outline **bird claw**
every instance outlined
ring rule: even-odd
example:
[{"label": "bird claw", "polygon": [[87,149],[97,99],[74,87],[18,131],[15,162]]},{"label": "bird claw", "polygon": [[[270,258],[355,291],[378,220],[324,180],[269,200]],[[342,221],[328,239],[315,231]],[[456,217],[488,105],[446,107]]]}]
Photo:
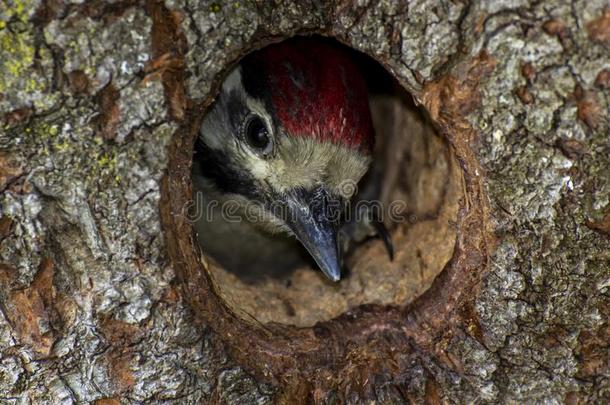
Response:
[{"label": "bird claw", "polygon": [[391,262],[394,258],[394,249],[392,240],[390,235],[387,229],[384,224],[381,220],[374,220],[372,223],[374,227],[377,232],[377,234],[382,240],[384,244],[389,257]]},{"label": "bird claw", "polygon": [[365,240],[372,237],[378,237],[382,239],[390,260],[393,261],[394,257],[394,248],[391,236],[381,219],[370,210],[363,208],[363,210],[360,221],[347,222],[340,232],[341,236],[343,254],[349,251],[352,245],[361,243]]}]

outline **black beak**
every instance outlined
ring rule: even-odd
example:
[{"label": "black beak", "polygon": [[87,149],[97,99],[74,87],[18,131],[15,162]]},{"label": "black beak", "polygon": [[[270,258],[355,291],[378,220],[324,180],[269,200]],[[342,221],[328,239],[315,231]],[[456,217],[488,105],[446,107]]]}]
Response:
[{"label": "black beak", "polygon": [[287,224],[300,242],[308,251],[324,274],[333,281],[339,281],[341,276],[341,269],[337,236],[341,209],[340,200],[331,196],[324,188],[318,187],[312,190],[306,191],[300,190],[288,193],[283,197],[287,210]]}]

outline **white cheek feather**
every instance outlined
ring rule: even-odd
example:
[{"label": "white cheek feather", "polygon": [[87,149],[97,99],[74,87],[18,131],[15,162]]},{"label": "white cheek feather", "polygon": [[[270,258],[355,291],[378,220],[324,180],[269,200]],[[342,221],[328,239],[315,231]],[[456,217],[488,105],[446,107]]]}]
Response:
[{"label": "white cheek feather", "polygon": [[200,136],[205,140],[205,144],[209,146],[210,148],[219,150],[223,149],[223,146],[225,142],[225,132],[221,124],[212,114],[208,114],[204,119],[200,131]]},{"label": "white cheek feather", "polygon": [[265,180],[269,175],[269,167],[268,163],[257,156],[252,156],[250,160],[250,166],[252,175],[259,180]]},{"label": "white cheek feather", "polygon": [[[220,109],[221,105],[214,103],[211,110],[207,112],[203,120],[199,135],[204,139],[207,146],[213,149],[220,150],[225,150],[231,148],[230,142],[233,134],[227,133],[227,129],[223,119],[223,115]],[[229,74],[223,83],[221,93],[228,94],[236,91],[243,94],[241,67],[237,67]]]},{"label": "white cheek feather", "polygon": [[246,104],[249,110],[253,113],[263,118],[266,123],[268,128],[272,130],[273,128],[271,120],[264,106],[259,100],[246,96]]},{"label": "white cheek feather", "polygon": [[238,66],[229,74],[225,80],[222,85],[222,91],[226,93],[230,93],[230,92],[235,90],[242,91],[243,88],[242,83],[242,77],[241,68],[242,67]]}]

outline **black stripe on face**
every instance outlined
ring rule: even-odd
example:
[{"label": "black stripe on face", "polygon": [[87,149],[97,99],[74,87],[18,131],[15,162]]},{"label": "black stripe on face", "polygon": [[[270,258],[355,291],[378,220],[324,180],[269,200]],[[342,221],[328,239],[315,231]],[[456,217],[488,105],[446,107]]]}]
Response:
[{"label": "black stripe on face", "polygon": [[217,188],[224,193],[239,194],[251,200],[262,200],[260,190],[257,186],[257,181],[246,171],[234,166],[225,152],[209,148],[199,137],[196,142],[195,149],[194,164],[198,164],[203,177],[212,181]]},{"label": "black stripe on face", "polygon": [[244,100],[242,100],[238,91],[236,89],[229,92],[222,94],[219,100],[220,105],[216,106],[215,108],[221,109],[225,116],[223,122],[227,127],[226,129],[228,133],[235,134],[239,133],[244,118],[248,115],[249,111]]},{"label": "black stripe on face", "polygon": [[242,85],[249,96],[261,99],[265,95],[269,96],[269,84],[267,79],[263,60],[255,55],[248,55],[240,62],[241,70]]},{"label": "black stripe on face", "polygon": [[258,100],[263,104],[267,113],[273,122],[273,125],[277,128],[279,123],[277,122],[272,101],[271,85],[265,65],[265,60],[259,55],[255,53],[247,56],[240,62],[242,79],[242,84],[248,97]]}]

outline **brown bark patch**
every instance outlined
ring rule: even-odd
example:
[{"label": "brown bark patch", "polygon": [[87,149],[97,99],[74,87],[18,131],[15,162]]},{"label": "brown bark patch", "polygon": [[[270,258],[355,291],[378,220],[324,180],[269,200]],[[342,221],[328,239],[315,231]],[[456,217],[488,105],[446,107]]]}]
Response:
[{"label": "brown bark patch", "polygon": [[515,91],[515,93],[522,103],[528,105],[533,103],[534,101],[534,97],[530,91],[527,85],[522,85],[524,86],[519,86]]},{"label": "brown bark patch", "polygon": [[124,345],[128,345],[139,339],[140,329],[137,325],[132,324],[122,321],[107,317],[103,317],[100,325],[100,329],[106,338],[111,344]]},{"label": "brown bark patch", "polygon": [[12,127],[20,123],[25,121],[32,116],[33,112],[34,112],[32,108],[28,107],[23,107],[16,109],[5,114],[3,119],[4,123],[7,127]]},{"label": "brown bark patch", "polygon": [[8,293],[10,289],[10,285],[15,279],[17,275],[14,267],[8,264],[0,262],[0,288],[1,286],[0,293],[4,294]]},{"label": "brown bark patch", "polygon": [[564,48],[566,48],[567,44],[567,40],[569,37],[569,31],[564,22],[560,20],[556,19],[551,19],[543,23],[542,27],[545,32],[549,35],[557,37]]},{"label": "brown bark patch", "polygon": [[574,93],[574,97],[577,102],[577,115],[578,119],[585,123],[590,129],[597,129],[598,125],[600,124],[603,117],[603,112],[601,107],[594,92],[590,91],[586,91],[580,86],[576,86]]},{"label": "brown bark patch", "polygon": [[108,366],[112,380],[120,392],[128,391],[135,385],[136,381],[133,370],[134,362],[134,352],[133,345],[137,343],[143,336],[145,330],[138,325],[118,320],[108,316],[105,316],[101,318],[100,329],[106,340],[110,346],[106,356],[108,360]]},{"label": "brown bark patch", "polygon": [[566,30],[567,29],[565,24],[563,21],[556,19],[552,19],[544,22],[542,28],[547,34],[561,37],[565,36]]},{"label": "brown bark patch", "polygon": [[183,16],[179,13],[170,11],[160,1],[151,0],[147,2],[147,11],[153,22],[151,36],[152,40],[153,60],[147,68],[149,70],[148,74],[155,72],[161,77],[170,116],[176,120],[184,119],[188,103],[184,82],[185,76],[185,66],[184,59],[187,49],[186,38],[180,27]]},{"label": "brown bark patch", "polygon": [[75,95],[80,95],[87,94],[89,89],[90,82],[85,72],[81,70],[74,70],[68,74],[68,79],[71,93]]},{"label": "brown bark patch", "polygon": [[132,367],[135,358],[133,353],[119,350],[110,350],[106,356],[112,380],[120,392],[125,392],[132,389],[136,382],[135,376]]},{"label": "brown bark patch", "polygon": [[39,269],[29,287],[25,288],[16,288],[16,273],[11,267],[0,265],[0,285],[6,294],[6,299],[2,304],[9,320],[17,332],[22,343],[31,347],[38,358],[49,357],[56,336],[61,335],[75,320],[77,313],[77,306],[73,299],[58,292],[53,283],[55,270],[53,261],[45,257],[41,262]]},{"label": "brown bark patch", "polygon": [[534,67],[532,63],[530,62],[526,62],[522,64],[521,69],[521,73],[524,78],[530,83],[534,81],[536,77],[536,72]]},{"label": "brown bark patch", "polygon": [[610,237],[610,213],[606,213],[602,218],[595,220],[588,219],[585,223],[587,227],[591,229],[606,235]]},{"label": "brown bark patch", "polygon": [[100,111],[100,114],[97,119],[101,136],[105,139],[114,139],[120,122],[120,111],[119,102],[120,94],[111,81],[102,89],[98,93],[97,98]]},{"label": "brown bark patch", "polygon": [[31,285],[32,288],[39,292],[39,294],[46,306],[51,306],[56,296],[56,291],[53,285],[54,269],[54,264],[52,260],[48,258],[43,258],[39,267],[39,270],[34,279]]},{"label": "brown bark patch", "polygon": [[474,303],[466,303],[462,308],[461,312],[466,330],[469,334],[479,342],[483,342],[484,340],[483,331],[481,327],[479,317],[477,313],[475,308]]},{"label": "brown bark patch", "polygon": [[52,302],[55,297],[55,289],[53,285],[53,263],[48,259],[44,259],[30,287],[23,289],[11,291],[5,304],[5,313],[16,331],[22,344],[29,346],[33,350],[37,357],[48,357],[55,340],[47,308]]},{"label": "brown bark patch", "polygon": [[547,348],[553,348],[558,347],[565,344],[566,341],[569,337],[569,331],[564,328],[560,326],[555,326],[548,329],[545,333],[538,337],[538,342],[543,346]]},{"label": "brown bark patch", "polygon": [[586,145],[582,142],[576,139],[568,138],[561,138],[557,140],[556,144],[565,156],[571,159],[576,159],[580,157],[587,152]]},{"label": "brown bark patch", "polygon": [[114,2],[110,2],[103,0],[92,0],[83,3],[77,7],[78,14],[83,17],[89,17],[95,19],[102,19],[107,23],[117,20],[120,17],[130,8],[135,6],[138,4],[138,0],[121,0]]},{"label": "brown bark patch", "polygon": [[424,404],[429,405],[442,405],[442,390],[438,382],[431,377],[426,380],[425,387],[425,391]]},{"label": "brown bark patch", "polygon": [[469,63],[462,66],[457,70],[457,75],[447,75],[434,82],[427,83],[424,87],[421,98],[422,102],[427,109],[434,120],[439,120],[443,118],[441,114],[451,117],[463,117],[476,109],[480,105],[481,97],[478,87],[481,77],[485,77],[494,69],[496,62],[487,52],[483,50]]},{"label": "brown bark patch", "polygon": [[32,18],[32,20],[36,25],[44,26],[61,15],[64,11],[66,7],[64,1],[60,0],[48,0],[41,3]]},{"label": "brown bark patch", "polygon": [[600,71],[596,77],[595,82],[595,86],[597,87],[605,90],[610,89],[610,69],[604,69]]},{"label": "brown bark patch", "polygon": [[180,301],[181,297],[179,287],[172,285],[170,287],[165,290],[160,300],[171,305],[176,304]]},{"label": "brown bark patch", "polygon": [[586,24],[586,29],[590,40],[597,43],[604,44],[610,44],[610,8],[607,8],[601,16],[591,21]]},{"label": "brown bark patch", "polygon": [[24,173],[25,169],[21,162],[13,155],[0,151],[0,192],[5,190],[14,180],[18,178]]},{"label": "brown bark patch", "polygon": [[584,405],[589,403],[587,395],[585,393],[573,391],[570,391],[565,395],[564,402],[567,405]]},{"label": "brown bark patch", "polygon": [[579,347],[577,353],[580,366],[577,374],[578,378],[590,378],[596,376],[606,376],[610,370],[610,364],[608,361],[608,355],[610,348],[610,324],[607,323],[596,330],[585,330],[581,332],[578,339],[579,343]]},{"label": "brown bark patch", "polygon": [[47,357],[54,342],[53,334],[43,325],[48,324],[48,317],[42,300],[37,290],[25,289],[27,290],[17,291],[11,293],[8,306],[10,312],[7,316],[17,332],[22,343],[30,347],[40,357]]},{"label": "brown bark patch", "polygon": [[0,241],[10,235],[12,230],[13,220],[8,216],[2,216],[0,219]]},{"label": "brown bark patch", "polygon": [[109,398],[105,398],[94,401],[94,405],[120,405],[120,398],[115,397],[111,397]]},{"label": "brown bark patch", "polygon": [[579,119],[585,123],[588,127],[592,129],[596,129],[600,123],[602,116],[602,110],[600,106],[597,101],[593,98],[588,98],[579,102],[578,105],[577,115]]}]

